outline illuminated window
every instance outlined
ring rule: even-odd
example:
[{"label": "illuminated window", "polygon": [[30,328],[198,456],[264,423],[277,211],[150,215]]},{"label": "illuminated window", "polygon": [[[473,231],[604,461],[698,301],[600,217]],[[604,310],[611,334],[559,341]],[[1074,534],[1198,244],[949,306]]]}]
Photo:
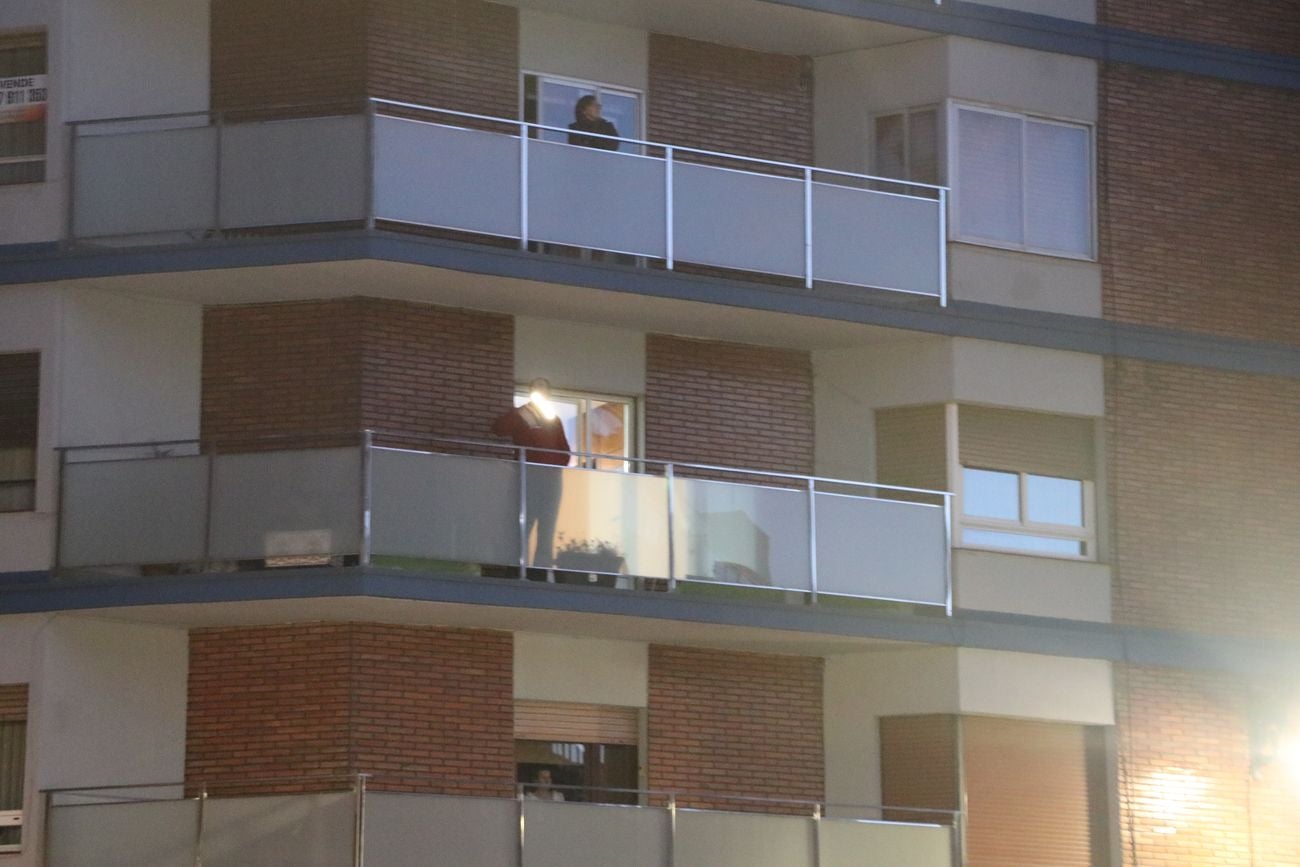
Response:
[{"label": "illuminated window", "polygon": [[46,37],[43,33],[0,34],[0,185],[39,182],[45,179],[47,80]]},{"label": "illuminated window", "polygon": [[[552,389],[551,400],[564,427],[572,451],[589,455],[574,462],[577,466],[620,471],[630,471],[632,462],[624,459],[634,457],[634,429],[635,425],[634,402],[628,398],[562,391]],[[528,387],[522,387],[515,393],[514,406],[521,406],[529,401]]]}]

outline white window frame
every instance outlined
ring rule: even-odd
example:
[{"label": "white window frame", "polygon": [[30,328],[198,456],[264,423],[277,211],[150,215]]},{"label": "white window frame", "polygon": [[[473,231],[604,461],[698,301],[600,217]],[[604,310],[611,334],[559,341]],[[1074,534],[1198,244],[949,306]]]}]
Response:
[{"label": "white window frame", "polygon": [[[950,240],[982,246],[1032,253],[1082,261],[1096,261],[1098,240],[1096,123],[1003,109],[964,101],[948,100],[944,122],[947,151],[945,160],[949,182],[949,214]],[[957,170],[960,147],[959,111],[973,111],[1021,120],[1020,162],[1021,168],[1021,237],[1028,238],[1028,217],[1026,171],[1026,121],[1085,130],[1088,144],[1088,225],[1089,237],[1088,252],[1081,253],[1036,247],[1025,243],[1017,244],[961,234],[960,211],[961,179]]]},{"label": "white window frame", "polygon": [[[12,810],[10,811],[0,811],[0,828],[6,828],[17,827],[21,829],[23,825],[23,810]],[[0,844],[0,854],[16,853],[22,851],[22,843],[15,844]]]},{"label": "white window frame", "polygon": [[[954,487],[958,490],[954,517],[957,523],[954,546],[966,549],[984,550],[1032,556],[1089,561],[1097,561],[1095,485],[1090,479],[1069,479],[1082,483],[1082,526],[1037,522],[1028,520],[1028,477],[1069,478],[1000,467],[957,464]],[[1016,475],[1018,480],[1018,512],[1021,517],[1018,521],[966,515],[964,473],[966,469],[982,470]],[[1013,547],[966,542],[963,534],[968,529],[996,532],[1081,543],[1081,552],[1075,555]]]},{"label": "white window frame", "polygon": [[[626,96],[635,96],[637,103],[637,120],[638,128],[633,135],[623,130],[619,131],[621,137],[643,142],[646,122],[646,101],[644,92],[636,88],[604,82],[582,79],[535,70],[521,70],[519,82],[519,117],[526,120],[526,109],[527,80],[530,76],[538,79],[537,96],[540,104],[542,82],[547,81],[563,85],[594,90],[599,102],[601,92],[611,92]],[[540,123],[540,110],[538,117],[533,123]]]},{"label": "white window frame", "polygon": [[[551,396],[558,399],[621,403],[627,406],[626,423],[630,428],[626,433],[628,455],[604,457],[607,461],[619,460],[622,468],[608,471],[631,472],[641,464],[643,444],[640,434],[642,426],[640,401],[633,396],[551,387]],[[530,395],[529,383],[517,383],[513,399],[526,398]],[[579,457],[574,467],[593,468],[598,457]],[[591,451],[583,447],[586,443],[570,443],[570,448],[575,452]]]},{"label": "white window frame", "polygon": [[912,174],[910,142],[910,119],[911,115],[927,111],[935,111],[936,135],[936,151],[934,157],[938,176],[934,181],[916,182],[943,185],[948,172],[948,167],[945,155],[947,116],[945,103],[938,102],[869,113],[869,135],[870,173],[881,177],[876,137],[876,121],[881,118],[899,115],[903,116],[903,150],[905,177],[900,179],[912,181]]},{"label": "white window frame", "polygon": [[[51,144],[51,122],[47,93],[46,112],[43,122],[45,129],[44,151],[40,154],[14,155],[0,155],[0,165],[23,165],[40,163],[45,166],[41,180],[29,180],[0,183],[0,187],[39,183],[46,183],[49,179],[49,155]],[[35,73],[45,79],[47,91],[49,87],[50,43],[48,30],[14,30],[0,33],[0,49],[4,44],[4,39],[9,38],[16,42],[26,38],[33,38],[39,36],[43,44],[45,55],[45,73]]]}]

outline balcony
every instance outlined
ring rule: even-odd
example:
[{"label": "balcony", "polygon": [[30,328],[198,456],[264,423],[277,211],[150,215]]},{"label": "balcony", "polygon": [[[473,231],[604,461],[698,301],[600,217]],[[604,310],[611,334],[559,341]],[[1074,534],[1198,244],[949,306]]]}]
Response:
[{"label": "balcony", "polygon": [[[165,574],[296,565],[359,564],[427,572],[520,578],[616,589],[701,593],[768,596],[794,592],[795,598],[852,597],[951,608],[948,493],[741,469],[578,454],[571,468],[528,462],[517,447],[471,441],[426,441],[412,448],[413,436],[367,433],[300,442],[273,438],[224,451],[209,441],[76,448],[63,450],[57,570]],[[528,491],[558,491],[558,506],[545,504]]]},{"label": "balcony", "polygon": [[569,145],[566,130],[511,120],[372,99],[359,112],[250,121],[206,113],[72,123],[73,179],[69,233],[73,240],[111,244],[192,241],[229,235],[311,230],[339,226],[450,233],[460,239],[505,243],[545,252],[602,251],[603,260],[671,270],[687,265],[786,279],[803,285],[836,284],[933,297],[947,304],[944,188],[631,139],[617,139],[617,151]]},{"label": "balcony", "polygon": [[[48,865],[55,867],[90,864],[170,865],[302,865],[342,867],[367,863],[391,867],[430,863],[431,853],[441,853],[453,863],[498,867],[574,867],[616,864],[641,867],[941,867],[956,864],[952,813],[910,809],[907,823],[862,817],[887,813],[880,808],[838,808],[734,797],[735,810],[681,807],[690,800],[670,793],[630,793],[641,806],[533,800],[518,789],[514,798],[367,791],[364,776],[351,790],[233,797],[181,797],[181,785],[48,792]],[[791,816],[753,811],[775,808]]]}]

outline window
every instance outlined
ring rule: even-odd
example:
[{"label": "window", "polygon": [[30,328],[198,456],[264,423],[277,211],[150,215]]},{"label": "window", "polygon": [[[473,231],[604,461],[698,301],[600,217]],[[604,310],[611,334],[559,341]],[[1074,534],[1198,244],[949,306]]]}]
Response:
[{"label": "window", "polygon": [[515,756],[518,782],[524,785],[526,797],[595,803],[634,804],[638,802],[640,713],[638,708],[524,700],[515,702]]},{"label": "window", "polygon": [[963,106],[955,107],[955,239],[1038,252],[1089,258],[1093,255],[1092,170],[1091,129],[1084,125],[1028,117],[1022,115]]},{"label": "window", "polygon": [[[525,73],[523,80],[524,121],[565,129],[574,121],[574,107],[580,96],[595,95],[601,104],[603,117],[613,123],[621,137],[640,139],[641,135],[641,94],[633,90],[598,83],[531,73]],[[567,133],[555,131],[543,131],[540,136],[544,141],[567,142]],[[634,153],[640,151],[637,146],[625,142],[620,145],[619,151]]]},{"label": "window", "polygon": [[44,33],[0,35],[0,184],[41,182],[45,179],[46,109],[48,92],[47,81],[46,41]]},{"label": "window", "polygon": [[[634,450],[634,402],[628,398],[563,391],[552,389],[551,399],[564,426],[566,436],[573,451],[592,456],[577,460],[576,465],[590,468],[626,471],[631,469],[631,462],[620,458],[632,458]],[[529,401],[529,393],[527,387],[521,387],[515,393],[514,406],[521,406]]]},{"label": "window", "polygon": [[1082,480],[1054,477],[1022,472],[962,467],[962,545],[1017,550],[1025,552],[1070,557],[1091,556],[1091,530],[1086,519],[1091,507],[1090,484]]},{"label": "window", "polygon": [[27,688],[25,684],[0,685],[0,853],[19,851],[22,840],[24,777],[25,773]]},{"label": "window", "polygon": [[39,355],[35,353],[0,354],[0,512],[32,511],[35,507],[35,465],[38,413]]},{"label": "window", "polygon": [[874,173],[878,176],[903,179],[926,184],[940,184],[938,137],[939,133],[938,110],[934,107],[906,109],[901,112],[875,116],[874,122]]}]

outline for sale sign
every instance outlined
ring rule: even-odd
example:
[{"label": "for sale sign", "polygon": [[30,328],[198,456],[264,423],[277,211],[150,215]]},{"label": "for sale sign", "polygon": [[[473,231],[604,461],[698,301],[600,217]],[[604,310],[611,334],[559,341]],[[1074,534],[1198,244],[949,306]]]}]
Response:
[{"label": "for sale sign", "polygon": [[48,96],[47,75],[41,75],[0,77],[0,124],[39,121],[45,117]]}]

